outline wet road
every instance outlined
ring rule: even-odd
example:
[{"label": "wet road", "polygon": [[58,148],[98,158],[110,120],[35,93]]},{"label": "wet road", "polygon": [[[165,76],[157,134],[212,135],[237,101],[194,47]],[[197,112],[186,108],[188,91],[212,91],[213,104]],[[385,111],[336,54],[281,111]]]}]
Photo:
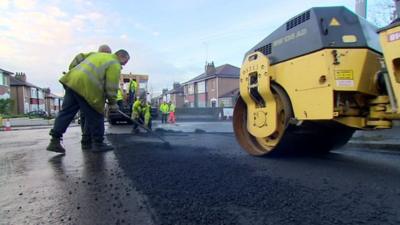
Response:
[{"label": "wet road", "polygon": [[64,143],[67,149],[67,156],[60,156],[44,150],[48,142],[48,129],[0,132],[0,224],[400,224],[400,153],[394,152],[362,150],[354,148],[344,148],[325,156],[313,157],[309,156],[290,158],[257,158],[248,156],[238,147],[232,134],[214,133],[166,133],[165,138],[171,142],[173,149],[167,149],[157,140],[153,138],[123,134],[111,134],[108,138],[118,148],[113,152],[95,154],[80,150],[80,129],[75,127],[68,130]]}]

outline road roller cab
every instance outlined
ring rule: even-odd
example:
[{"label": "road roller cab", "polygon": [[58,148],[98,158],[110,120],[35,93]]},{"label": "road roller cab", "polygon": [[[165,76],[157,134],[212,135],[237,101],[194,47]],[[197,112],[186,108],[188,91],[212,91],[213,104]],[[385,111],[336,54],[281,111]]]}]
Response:
[{"label": "road roller cab", "polygon": [[252,155],[262,155],[278,153],[301,153],[305,151],[326,152],[346,144],[356,129],[376,129],[391,128],[393,119],[398,119],[400,92],[400,28],[399,24],[392,25],[380,31],[374,26],[344,7],[321,7],[308,10],[292,18],[245,54],[240,76],[240,95],[234,109],[234,131],[239,144]]}]

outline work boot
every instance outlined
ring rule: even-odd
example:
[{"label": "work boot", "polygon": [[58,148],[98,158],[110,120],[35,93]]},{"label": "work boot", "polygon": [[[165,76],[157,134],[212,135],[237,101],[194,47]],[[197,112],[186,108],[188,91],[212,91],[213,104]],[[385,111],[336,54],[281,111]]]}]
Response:
[{"label": "work boot", "polygon": [[85,141],[82,140],[81,142],[81,146],[82,150],[88,150],[92,149],[92,142],[90,141],[91,142]]},{"label": "work boot", "polygon": [[82,136],[81,142],[81,146],[82,150],[90,150],[92,147],[92,141],[90,137]]},{"label": "work boot", "polygon": [[61,144],[62,138],[60,138],[52,137],[48,146],[46,149],[47,151],[51,151],[53,152],[65,154],[65,149]]},{"label": "work boot", "polygon": [[111,145],[107,143],[103,142],[94,142],[94,145],[92,149],[92,152],[103,152],[110,151],[114,150],[114,147]]}]

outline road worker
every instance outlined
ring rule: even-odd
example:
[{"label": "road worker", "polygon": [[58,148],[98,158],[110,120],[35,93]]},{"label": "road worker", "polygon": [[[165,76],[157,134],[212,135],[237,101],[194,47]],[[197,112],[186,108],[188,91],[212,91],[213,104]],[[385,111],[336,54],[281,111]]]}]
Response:
[{"label": "road worker", "polygon": [[130,108],[132,108],[136,98],[137,93],[138,85],[136,81],[137,80],[132,79],[129,84],[129,90],[128,94],[129,92],[128,103]]},{"label": "road worker", "polygon": [[161,121],[162,119],[162,123],[167,123],[167,119],[169,112],[169,107],[167,103],[163,101],[161,105],[160,106],[159,110],[160,110],[162,116]]},{"label": "road worker", "polygon": [[[84,114],[81,110],[79,114],[80,118],[80,122],[82,134],[81,145],[82,150],[87,150],[92,148],[92,141],[91,136],[92,136],[88,127],[88,124],[86,124],[86,119]],[[73,68],[79,64],[91,54],[94,52],[89,52],[91,53],[81,53],[76,56],[74,58],[69,66],[69,70],[73,69]],[[102,44],[104,45],[99,46],[98,51],[99,52],[107,53],[111,54],[112,53],[111,49],[108,45]]]},{"label": "road worker", "polygon": [[176,106],[170,101],[169,104],[169,112],[168,123],[174,123],[176,122],[175,113]]},{"label": "road worker", "polygon": [[[152,128],[151,108],[151,106],[147,103],[145,98],[141,97],[140,99],[136,100],[134,104],[133,103],[131,118],[137,122],[141,124],[150,129]],[[137,133],[139,132],[138,125],[134,122],[132,131],[133,133]]]},{"label": "road worker", "polygon": [[70,123],[73,119],[76,113],[80,110],[86,116],[86,120],[85,124],[90,131],[94,145],[91,151],[98,152],[113,150],[112,146],[104,142],[104,108],[106,101],[111,110],[117,110],[118,106],[116,100],[121,69],[121,65],[125,65],[129,61],[130,57],[126,50],[118,50],[115,54],[101,53],[93,53],[88,56],[80,63],[71,69],[68,73],[61,77],[60,81],[63,85],[65,89],[65,94],[62,108],[55,120],[54,126],[49,133],[52,137],[46,150],[61,153],[65,153],[65,149],[61,144],[62,137]]},{"label": "road worker", "polygon": [[123,102],[124,98],[123,93],[123,83],[121,83],[117,93],[117,104],[119,108],[120,111],[123,111]]}]

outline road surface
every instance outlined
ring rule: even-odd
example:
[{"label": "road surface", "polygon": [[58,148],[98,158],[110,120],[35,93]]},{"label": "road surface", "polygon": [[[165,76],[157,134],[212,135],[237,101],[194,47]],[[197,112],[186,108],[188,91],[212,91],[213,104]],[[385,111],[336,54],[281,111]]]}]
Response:
[{"label": "road surface", "polygon": [[123,131],[108,135],[108,139],[116,146],[116,151],[99,154],[80,150],[80,127],[73,127],[68,130],[64,142],[67,152],[64,157],[44,150],[49,140],[48,129],[23,130],[0,133],[0,224],[180,224],[184,225],[193,224],[333,224],[400,224],[400,151],[369,150],[345,147],[324,156],[309,156],[286,158],[263,158],[251,157],[241,150],[232,133],[170,132],[164,134],[165,139],[171,142],[172,148],[167,150],[157,139],[144,135],[134,136],[125,132],[129,127],[112,128]]}]

